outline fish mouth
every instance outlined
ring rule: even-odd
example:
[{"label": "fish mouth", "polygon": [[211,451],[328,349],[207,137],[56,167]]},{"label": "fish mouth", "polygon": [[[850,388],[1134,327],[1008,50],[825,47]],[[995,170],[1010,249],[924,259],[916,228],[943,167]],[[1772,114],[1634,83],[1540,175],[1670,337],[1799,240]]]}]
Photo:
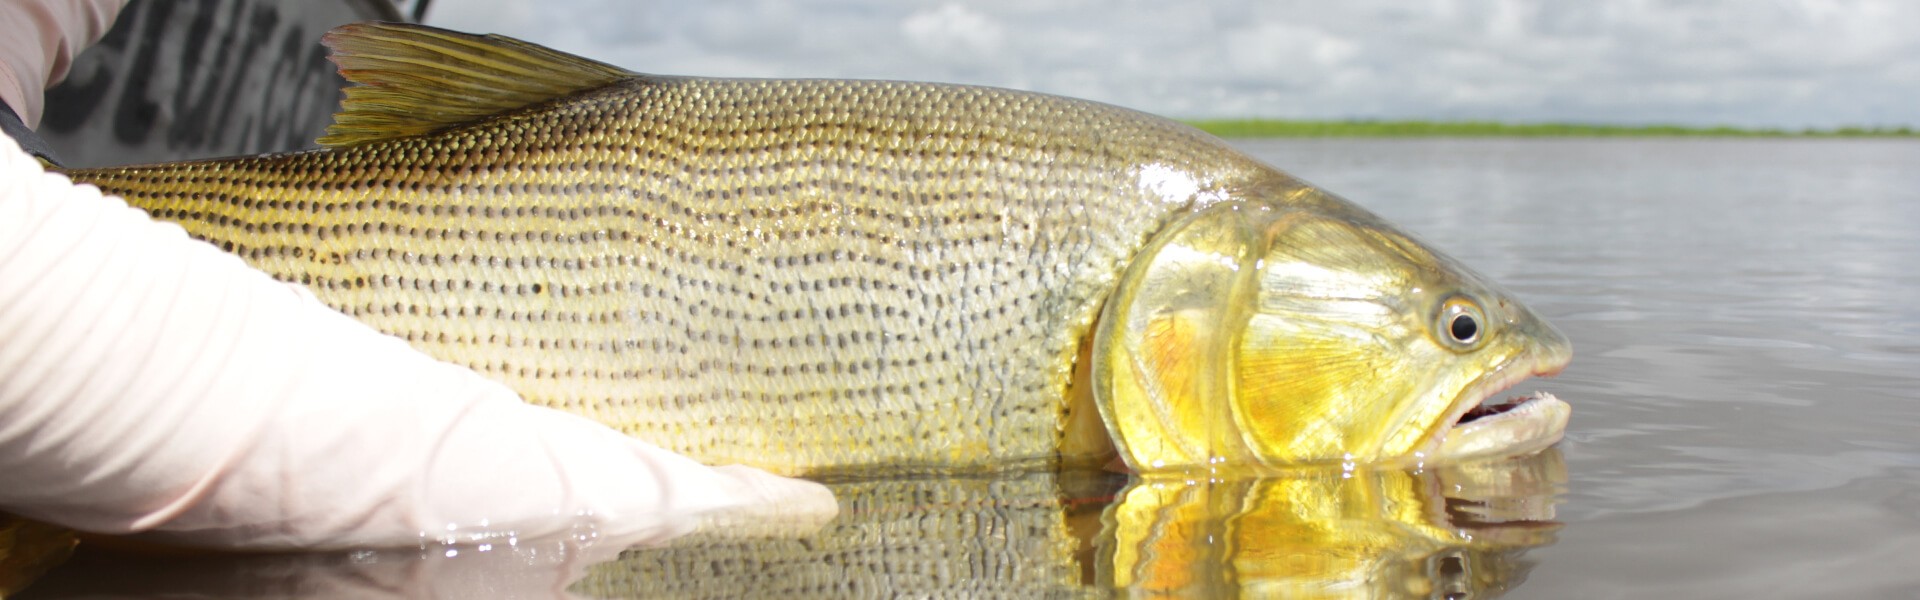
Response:
[{"label": "fish mouth", "polygon": [[1499,397],[1501,392],[1532,376],[1550,377],[1558,374],[1568,363],[1563,353],[1551,361],[1527,360],[1513,362],[1475,382],[1459,398],[1445,420],[1429,456],[1446,461],[1469,460],[1532,454],[1553,445],[1562,439],[1572,406],[1549,393],[1537,391],[1525,396]]}]

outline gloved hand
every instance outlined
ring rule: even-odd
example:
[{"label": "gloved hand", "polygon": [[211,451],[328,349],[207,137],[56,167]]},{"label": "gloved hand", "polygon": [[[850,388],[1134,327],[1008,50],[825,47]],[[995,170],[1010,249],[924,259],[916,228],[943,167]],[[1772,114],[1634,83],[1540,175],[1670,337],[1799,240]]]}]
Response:
[{"label": "gloved hand", "polygon": [[112,197],[45,172],[10,140],[0,141],[0,509],[96,533],[137,534],[168,543],[250,549],[302,549],[405,545],[491,533],[535,537],[588,529],[638,543],[684,533],[698,517],[734,509],[782,510],[816,520],[834,513],[836,505],[824,487],[742,467],[711,468],[573,415],[524,404],[510,390],[463,367],[441,363],[338,312]]},{"label": "gloved hand", "polygon": [[0,3],[0,101],[11,107],[28,127],[37,127],[43,109],[43,95],[47,87],[63,79],[75,56],[106,33],[127,0],[8,0]]}]

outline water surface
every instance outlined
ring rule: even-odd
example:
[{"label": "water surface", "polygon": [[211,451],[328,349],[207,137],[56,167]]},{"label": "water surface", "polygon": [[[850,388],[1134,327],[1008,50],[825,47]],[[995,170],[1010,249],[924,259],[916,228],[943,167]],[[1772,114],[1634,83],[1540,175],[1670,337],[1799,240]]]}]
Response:
[{"label": "water surface", "polygon": [[1366,205],[1503,283],[1575,341],[1575,360],[1560,378],[1535,384],[1574,404],[1574,416],[1562,446],[1570,478],[1557,515],[1565,525],[1557,543],[1528,553],[1537,564],[1509,598],[1879,597],[1920,588],[1920,373],[1920,142],[1889,140],[1639,140],[1548,140],[1258,141],[1244,146],[1276,165]]},{"label": "water surface", "polygon": [[1522,462],[1410,472],[1312,471],[1261,481],[1139,481],[1097,473],[839,483],[844,516],[823,531],[787,532],[776,522],[689,537],[667,548],[628,550],[558,541],[495,549],[453,548],[281,557],[158,559],[83,552],[21,598],[186,596],[211,597],[623,597],[867,596],[878,595],[1072,596],[1108,587],[1203,596],[1537,598],[1906,597],[1920,586],[1920,309],[1920,142],[1880,140],[1248,140],[1248,151],[1370,208],[1504,284],[1575,341],[1575,361],[1559,378],[1520,385],[1553,392],[1575,406],[1567,440],[1556,449]]}]

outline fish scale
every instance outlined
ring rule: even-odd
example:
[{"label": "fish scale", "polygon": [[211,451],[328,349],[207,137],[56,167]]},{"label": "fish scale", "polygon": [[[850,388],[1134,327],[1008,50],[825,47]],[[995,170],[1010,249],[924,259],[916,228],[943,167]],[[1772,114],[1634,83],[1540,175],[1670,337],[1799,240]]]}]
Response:
[{"label": "fish scale", "polygon": [[302,153],[72,172],[278,278],[306,285],[322,301],[432,355],[504,382],[531,402],[576,412],[706,462],[754,464],[793,474],[863,466],[958,468],[1046,463],[1058,459],[1073,358],[1127,259],[1168,219],[1195,207],[1192,195],[1168,195],[1144,179],[1139,165],[1161,165],[1214,188],[1272,173],[1186,126],[1114,107],[1038,94],[965,86],[873,81],[707,79],[635,75],[434,132],[341,144]]},{"label": "fish scale", "polygon": [[708,463],[744,463],[791,475],[1008,469],[1122,458],[1130,468],[1157,472],[1487,456],[1540,450],[1562,436],[1567,404],[1541,395],[1462,425],[1476,405],[1528,375],[1556,373],[1571,357],[1567,339],[1495,285],[1354,204],[1300,182],[1186,125],[1117,107],[1049,95],[970,86],[885,81],[724,79],[643,75],[507,38],[396,24],[351,24],[322,37],[351,87],[318,151],[70,172],[285,281],[306,285],[322,301],[428,353],[506,383],[528,401],[578,413]]}]

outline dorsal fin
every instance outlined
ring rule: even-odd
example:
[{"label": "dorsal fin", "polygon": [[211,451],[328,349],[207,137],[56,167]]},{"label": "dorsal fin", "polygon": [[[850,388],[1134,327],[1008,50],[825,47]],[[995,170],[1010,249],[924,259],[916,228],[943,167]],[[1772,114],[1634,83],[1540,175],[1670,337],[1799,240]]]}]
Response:
[{"label": "dorsal fin", "polygon": [[341,109],[318,144],[339,147],[426,133],[636,76],[630,71],[507,37],[494,35],[479,36],[412,24],[371,22],[345,25],[329,31],[322,39],[343,77],[357,85],[347,87]]}]

